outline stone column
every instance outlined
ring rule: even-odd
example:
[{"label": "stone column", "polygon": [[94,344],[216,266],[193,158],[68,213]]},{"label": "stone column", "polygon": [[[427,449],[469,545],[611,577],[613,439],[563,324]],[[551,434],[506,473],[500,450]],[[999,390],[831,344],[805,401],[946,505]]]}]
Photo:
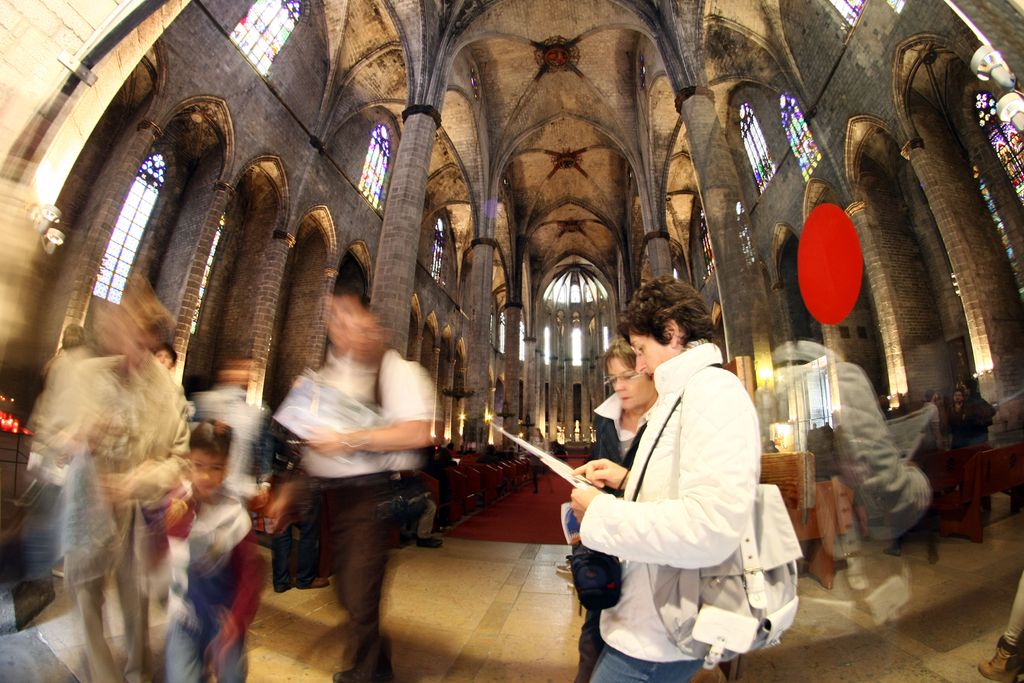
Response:
[{"label": "stone column", "polygon": [[652,277],[672,274],[672,258],[668,232],[663,230],[653,232],[649,232],[644,235],[644,247],[646,251],[650,270]]},{"label": "stone column", "polygon": [[[847,208],[847,212],[854,224],[862,245],[865,264],[865,275],[875,307],[875,316],[881,337],[884,351],[889,393],[905,393],[907,389],[907,375],[902,346],[898,330],[899,322],[896,307],[896,300],[899,296],[890,280],[890,269],[874,238],[874,227],[863,202],[856,202]],[[823,325],[823,333],[831,327]]]},{"label": "stone column", "polygon": [[423,337],[421,331],[423,326],[420,326],[420,332],[413,337],[412,343],[408,357],[409,360],[413,360],[418,362],[421,356]]},{"label": "stone column", "polygon": [[107,186],[117,188],[117,194],[103,199],[86,227],[84,244],[79,254],[78,263],[74,270],[74,279],[62,329],[69,324],[84,324],[101,260],[126,196],[134,181],[140,167],[151,151],[154,142],[164,136],[162,128],[151,120],[145,119],[137,123],[137,133],[132,139],[128,148],[112,173],[114,180]]},{"label": "stone column", "polygon": [[193,257],[178,313],[173,341],[174,347],[180,359],[175,369],[179,382],[184,371],[187,352],[191,336],[192,321],[199,304],[199,293],[216,232],[220,226],[220,222],[234,194],[234,188],[226,183],[217,180],[213,188],[213,194]]},{"label": "stone column", "polygon": [[431,367],[427,369],[433,383],[433,388],[434,392],[433,399],[432,435],[436,437],[438,424],[443,418],[443,410],[440,375],[441,370],[440,365],[440,360],[441,346],[432,346]]},{"label": "stone column", "polygon": [[443,394],[443,389],[447,387],[454,388],[454,374],[455,358],[451,357],[446,362],[443,375],[439,380],[438,385],[438,389],[443,409],[441,432],[437,435],[446,442],[452,438],[457,430],[457,425],[453,413],[454,404],[452,396]]},{"label": "stone column", "polygon": [[466,418],[464,441],[477,441],[478,447],[482,449],[486,442],[487,428],[483,421],[485,408],[489,406],[488,366],[491,354],[490,333],[490,317],[494,250],[498,244],[491,238],[477,238],[471,243],[472,259],[468,280],[467,313],[469,327],[467,335],[466,388],[475,391],[466,401]]},{"label": "stone column", "polygon": [[328,341],[326,328],[328,311],[327,302],[334,289],[339,273],[338,269],[333,267],[325,267],[323,273],[323,280],[320,300],[317,311],[316,326],[310,338],[311,344],[308,366],[312,368],[319,368],[322,364],[326,354],[326,348]]},{"label": "stone column", "polygon": [[1024,378],[1024,354],[1020,341],[1024,336],[1019,300],[1006,256],[992,233],[991,224],[969,169],[949,140],[939,135],[930,135],[928,139],[914,138],[903,147],[903,155],[908,157],[923,188],[940,233],[959,287],[969,333],[975,369],[978,373],[983,396],[991,402],[997,402],[1018,390]]},{"label": "stone column", "polygon": [[537,350],[537,340],[535,336],[528,336],[524,339],[525,347],[524,375],[526,380],[524,386],[524,411],[523,420],[531,423],[530,430],[525,430],[528,439],[533,428],[539,426],[539,416],[537,410],[539,390],[538,385],[539,376],[538,371],[539,356]]},{"label": "stone column", "polygon": [[440,113],[431,105],[412,105],[403,111],[404,128],[394,163],[377,253],[373,282],[372,305],[382,324],[390,333],[394,348],[407,348],[409,305],[414,287],[417,255],[430,159],[435,139],[435,134],[441,123]]},{"label": "stone column", "polygon": [[279,298],[281,294],[281,285],[287,263],[288,253],[296,244],[295,236],[283,230],[274,230],[272,242],[265,251],[260,284],[255,294],[255,307],[251,371],[248,389],[248,401],[252,404],[259,404],[262,400]]},{"label": "stone column", "polygon": [[520,341],[520,322],[522,318],[522,304],[515,301],[507,302],[504,310],[506,323],[505,334],[505,352],[504,356],[505,382],[504,411],[507,415],[503,421],[504,429],[514,435],[518,432],[519,408],[519,381],[521,376],[519,355]]},{"label": "stone column", "polygon": [[739,178],[724,130],[716,111],[713,91],[702,87],[688,87],[679,92],[675,103],[685,125],[688,144],[697,179],[715,259],[728,359],[738,356],[754,356],[755,336],[768,331],[764,318],[766,301],[760,277],[744,252],[736,215],[736,204],[741,199]]}]

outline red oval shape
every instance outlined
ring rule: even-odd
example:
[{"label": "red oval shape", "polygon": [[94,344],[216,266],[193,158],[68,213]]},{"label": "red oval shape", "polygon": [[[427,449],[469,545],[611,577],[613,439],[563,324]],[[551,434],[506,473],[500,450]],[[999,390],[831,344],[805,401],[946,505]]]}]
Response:
[{"label": "red oval shape", "polygon": [[797,260],[799,285],[802,297],[809,312],[822,324],[834,325],[845,319],[855,305],[861,289],[863,274],[863,258],[858,236],[852,221],[843,209],[837,205],[825,203],[816,207],[807,218],[799,242]]}]

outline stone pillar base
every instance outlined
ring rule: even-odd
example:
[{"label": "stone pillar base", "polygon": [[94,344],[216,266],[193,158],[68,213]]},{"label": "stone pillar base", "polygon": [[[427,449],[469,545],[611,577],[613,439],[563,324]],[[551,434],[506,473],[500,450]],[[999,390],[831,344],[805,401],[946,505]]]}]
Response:
[{"label": "stone pillar base", "polygon": [[48,577],[41,579],[5,584],[0,587],[0,635],[15,633],[23,628],[29,623],[48,605],[54,600],[55,594],[52,578]]}]

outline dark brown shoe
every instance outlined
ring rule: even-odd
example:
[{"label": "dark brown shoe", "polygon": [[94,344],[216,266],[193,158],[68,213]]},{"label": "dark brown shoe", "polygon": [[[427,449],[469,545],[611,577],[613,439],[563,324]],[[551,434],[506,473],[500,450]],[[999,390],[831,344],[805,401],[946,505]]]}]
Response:
[{"label": "dark brown shoe", "polygon": [[317,589],[326,587],[330,585],[329,580],[325,577],[316,577],[310,584],[306,585],[296,585],[296,587],[303,590],[308,589]]}]

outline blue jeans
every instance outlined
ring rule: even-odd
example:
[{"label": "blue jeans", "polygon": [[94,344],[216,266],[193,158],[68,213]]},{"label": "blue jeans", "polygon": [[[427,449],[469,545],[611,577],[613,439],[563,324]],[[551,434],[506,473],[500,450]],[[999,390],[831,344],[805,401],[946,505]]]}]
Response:
[{"label": "blue jeans", "polygon": [[[216,633],[211,633],[205,637],[177,621],[172,621],[168,626],[165,651],[166,667],[166,682],[171,683],[201,683],[209,680],[206,674],[204,661],[207,648]],[[227,654],[222,664],[215,672],[218,683],[244,683],[247,675],[247,663],[244,652],[244,638],[240,638],[237,644]]]},{"label": "blue jeans", "polygon": [[703,660],[684,660],[672,662],[651,662],[634,658],[606,645],[599,659],[590,683],[623,683],[633,681],[647,683],[684,683],[702,668]]},{"label": "blue jeans", "polygon": [[292,526],[298,528],[296,585],[307,588],[317,577],[320,558],[320,492],[316,491],[307,518],[283,530],[271,539],[273,583],[275,587],[286,588],[291,586],[290,559],[293,542]]}]

